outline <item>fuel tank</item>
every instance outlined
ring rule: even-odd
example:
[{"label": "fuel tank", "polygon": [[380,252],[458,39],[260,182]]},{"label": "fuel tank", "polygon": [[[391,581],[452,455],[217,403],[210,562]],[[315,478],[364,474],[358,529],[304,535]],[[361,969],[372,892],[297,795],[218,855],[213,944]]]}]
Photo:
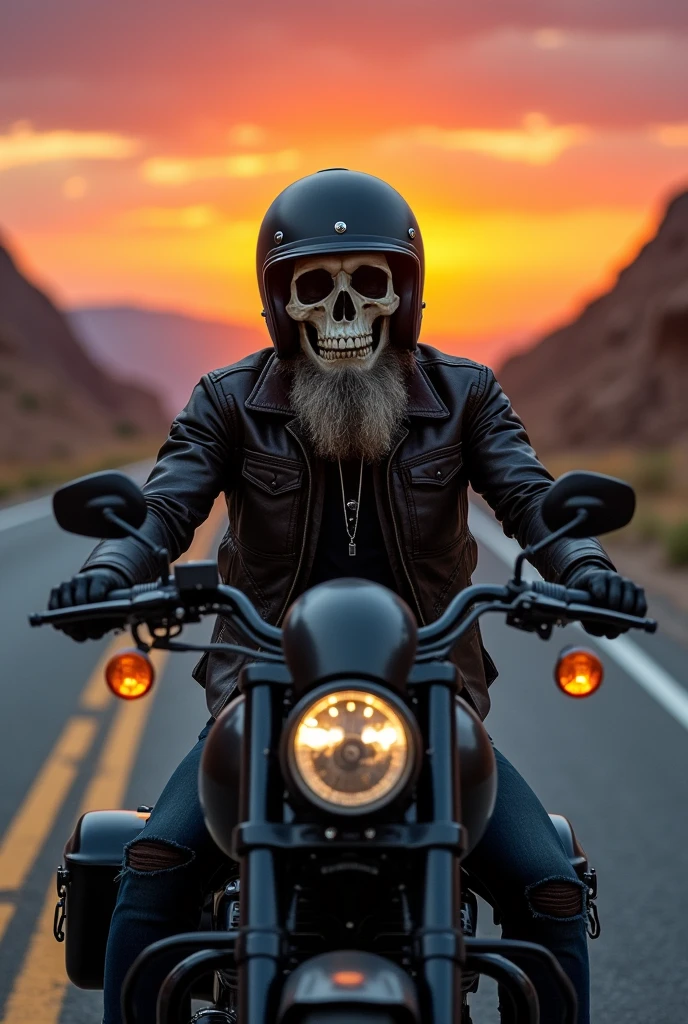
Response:
[{"label": "fuel tank", "polygon": [[455,702],[457,733],[460,755],[460,782],[462,823],[468,831],[468,853],[473,850],[484,833],[494,810],[497,792],[497,766],[492,743],[483,724],[474,710],[460,697]]},{"label": "fuel tank", "polygon": [[219,716],[205,742],[199,770],[199,796],[207,827],[215,843],[226,855],[233,857],[232,833],[239,821],[239,797],[245,712],[245,697],[240,695],[229,703]]},{"label": "fuel tank", "polygon": [[[239,792],[245,712],[245,698],[240,696],[229,704],[218,718],[206,741],[199,770],[199,794],[208,830],[218,847],[229,856],[233,856],[232,833],[239,821]],[[469,850],[473,849],[485,831],[494,807],[497,788],[497,771],[492,745],[485,729],[477,715],[460,697],[456,702],[456,720],[461,762],[460,768],[462,821],[468,831]]]}]

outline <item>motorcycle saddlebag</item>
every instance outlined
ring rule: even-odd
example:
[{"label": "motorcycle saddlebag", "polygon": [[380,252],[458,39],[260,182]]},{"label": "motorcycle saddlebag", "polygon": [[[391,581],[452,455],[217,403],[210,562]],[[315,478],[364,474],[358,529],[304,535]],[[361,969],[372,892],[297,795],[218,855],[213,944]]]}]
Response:
[{"label": "motorcycle saddlebag", "polygon": [[79,820],[65,848],[65,867],[58,870],[58,892],[62,884],[65,890],[65,958],[67,975],[74,985],[83,989],[102,989],[106,944],[119,886],[117,877],[122,868],[124,847],[142,830],[149,813],[122,810],[88,811]]}]

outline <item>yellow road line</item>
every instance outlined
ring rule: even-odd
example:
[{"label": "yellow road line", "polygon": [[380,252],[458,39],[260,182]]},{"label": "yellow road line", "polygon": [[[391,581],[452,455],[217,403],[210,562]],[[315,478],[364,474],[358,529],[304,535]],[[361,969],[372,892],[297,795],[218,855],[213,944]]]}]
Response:
[{"label": "yellow road line", "polygon": [[[53,882],[48,889],[40,917],[20,972],[16,977],[3,1019],[4,1024],[55,1024],[59,1020],[68,983],[64,966],[64,947],[55,942],[52,933],[54,909],[56,898]],[[95,771],[82,800],[80,814],[87,810],[120,806],[124,798],[144,730],[158,687],[145,699],[121,705],[110,728]],[[189,552],[189,558],[202,558],[214,540],[219,518],[217,505],[214,513],[204,527],[198,531]],[[168,652],[152,652],[158,682],[164,670]]]},{"label": "yellow road line", "polygon": [[16,908],[14,904],[4,902],[0,902],[0,941],[1,941],[14,914]]},{"label": "yellow road line", "polygon": [[[72,786],[80,765],[92,746],[99,724],[96,719],[86,716],[74,716],[69,719],[0,842],[0,887],[8,891],[20,888],[32,867]],[[114,698],[103,681],[104,665],[115,652],[132,644],[129,632],[113,638],[92,672],[82,692],[79,703],[81,709],[92,712],[103,711]],[[218,528],[221,506],[219,502],[204,526],[197,531],[188,553],[190,559],[202,558],[208,552]]]},{"label": "yellow road line", "polygon": [[69,719],[49,756],[41,768],[20,808],[14,817],[0,845],[0,883],[5,890],[13,890],[21,887],[48,835],[76,777],[81,762],[91,748],[99,723],[94,717],[77,716]]},{"label": "yellow road line", "polygon": [[132,640],[129,631],[115,637],[108,646],[95,667],[81,695],[79,703],[80,709],[96,712],[104,711],[116,698],[108,688],[104,681],[105,668],[109,660],[116,652],[132,645]]},{"label": "yellow road line", "polygon": [[[52,933],[54,909],[56,901],[55,888],[52,882],[48,889],[40,917],[21,970],[16,979],[6,1007],[4,1024],[55,1024],[59,1019],[68,982],[65,972],[64,947],[56,942]],[[117,712],[98,761],[97,767],[84,795],[79,814],[89,810],[121,807],[143,733],[151,711],[156,690],[147,698],[133,702],[122,703]],[[166,658],[161,656],[164,652],[155,652],[156,674],[162,674]]]},{"label": "yellow road line", "polygon": [[[35,1024],[57,1019],[60,1009],[66,983],[63,979],[64,973],[64,946],[56,942],[52,934],[56,896],[54,883],[49,889],[25,963],[31,962],[31,978],[27,978],[25,966],[17,979],[2,1019],[4,1024],[19,1024]],[[37,1000],[34,1005],[34,993],[29,984],[36,987]]]},{"label": "yellow road line", "polygon": [[81,814],[88,810],[118,808],[124,799],[129,778],[146,723],[148,719],[169,652],[157,651],[151,653],[156,672],[157,683],[148,697],[132,702],[122,702],[117,712],[101,754],[94,774],[89,783],[83,802]]}]

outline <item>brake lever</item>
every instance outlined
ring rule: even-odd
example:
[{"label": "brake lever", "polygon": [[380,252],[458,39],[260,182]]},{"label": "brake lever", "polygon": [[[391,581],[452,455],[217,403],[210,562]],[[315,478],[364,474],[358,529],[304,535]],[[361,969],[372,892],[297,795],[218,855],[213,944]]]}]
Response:
[{"label": "brake lever", "polygon": [[582,606],[573,604],[568,606],[573,617],[582,622],[586,620],[613,625],[625,625],[630,629],[638,629],[651,634],[655,633],[658,628],[658,620],[638,617],[592,605]]},{"label": "brake lever", "polygon": [[124,623],[131,607],[131,602],[126,600],[111,602],[100,602],[87,605],[61,608],[38,613],[30,613],[29,618],[30,627],[39,627],[45,625],[51,625],[58,626],[65,623],[79,622],[88,619],[121,618]]},{"label": "brake lever", "polygon": [[128,597],[51,610],[39,613],[32,613],[29,617],[29,624],[33,627],[52,625],[58,627],[62,624],[102,619],[121,619],[123,626],[131,621],[146,622],[146,611],[163,611],[161,606],[164,601],[172,609],[178,601],[178,592],[170,587],[159,587],[131,596],[131,590]]},{"label": "brake lever", "polygon": [[642,618],[588,604],[567,603],[558,599],[530,590],[522,593],[516,598],[507,614],[506,620],[507,624],[527,632],[535,632],[544,639],[550,638],[554,625],[565,625],[575,621],[638,629],[653,634],[657,629],[657,620]]}]

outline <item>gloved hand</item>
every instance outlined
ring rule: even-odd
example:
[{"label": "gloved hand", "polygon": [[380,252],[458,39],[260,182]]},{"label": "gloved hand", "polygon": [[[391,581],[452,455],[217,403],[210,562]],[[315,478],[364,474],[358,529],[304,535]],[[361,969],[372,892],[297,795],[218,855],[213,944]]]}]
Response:
[{"label": "gloved hand", "polygon": [[[644,589],[614,571],[581,564],[566,578],[566,586],[589,591],[595,605],[639,617],[645,616],[647,609],[647,604]],[[590,635],[603,636],[612,639],[627,631],[617,627],[585,625],[585,629]]]},{"label": "gloved hand", "polygon": [[[114,570],[106,568],[95,568],[78,573],[71,579],[52,589],[48,609],[53,610],[103,601],[112,590],[128,586],[128,582],[122,574]],[[114,623],[107,620],[77,623],[57,627],[73,639],[80,642],[90,639],[99,639],[113,627]]]}]

